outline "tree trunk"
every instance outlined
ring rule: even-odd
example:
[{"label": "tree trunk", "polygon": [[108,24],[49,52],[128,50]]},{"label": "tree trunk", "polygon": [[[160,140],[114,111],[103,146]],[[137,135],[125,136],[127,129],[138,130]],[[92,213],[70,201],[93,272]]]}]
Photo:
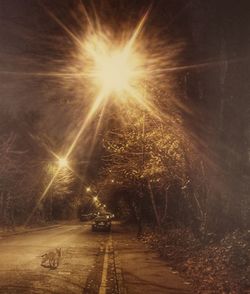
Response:
[{"label": "tree trunk", "polygon": [[147,181],[148,188],[149,192],[152,205],[156,221],[156,222],[159,228],[160,227],[161,227],[160,219],[156,206],[154,195],[154,193],[153,193],[151,185],[149,181]]},{"label": "tree trunk", "polygon": [[165,190],[165,202],[163,215],[161,219],[161,225],[163,224],[167,216],[168,204],[168,188],[169,188],[168,186]]}]

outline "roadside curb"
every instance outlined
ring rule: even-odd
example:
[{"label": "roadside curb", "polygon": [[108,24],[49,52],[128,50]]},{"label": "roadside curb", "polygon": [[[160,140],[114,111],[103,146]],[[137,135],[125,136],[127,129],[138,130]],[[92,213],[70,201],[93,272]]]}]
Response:
[{"label": "roadside curb", "polygon": [[[127,290],[125,286],[123,274],[122,270],[121,261],[118,252],[116,251],[118,250],[114,250],[114,254],[115,272],[117,285],[118,291],[119,294],[127,294]],[[114,248],[115,249],[115,245],[113,241],[113,246]]]},{"label": "roadside curb", "polygon": [[48,230],[52,229],[63,226],[61,225],[50,225],[52,226],[39,227],[31,229],[27,229],[25,230],[7,233],[6,233],[1,234],[0,232],[0,239],[13,236],[17,235],[24,234],[37,231]]}]

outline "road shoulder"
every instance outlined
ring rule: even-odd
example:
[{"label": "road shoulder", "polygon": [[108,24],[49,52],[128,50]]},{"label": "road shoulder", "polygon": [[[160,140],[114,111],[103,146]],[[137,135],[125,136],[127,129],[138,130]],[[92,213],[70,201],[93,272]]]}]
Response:
[{"label": "road shoulder", "polygon": [[171,270],[164,261],[162,261],[156,253],[145,247],[146,246],[137,240],[135,233],[127,231],[118,227],[114,229],[113,236],[114,246],[116,253],[117,266],[120,277],[120,284],[123,290],[122,293],[135,294],[148,293],[146,294],[161,293],[173,293],[177,294],[186,293],[192,293],[191,289],[179,275]]},{"label": "road shoulder", "polygon": [[15,228],[15,230],[3,231],[5,230],[0,230],[0,239],[7,237],[8,237],[21,234],[29,233],[39,231],[52,229],[57,228],[63,225],[61,224],[51,224],[49,225],[33,227],[32,228],[28,227],[20,226]]}]

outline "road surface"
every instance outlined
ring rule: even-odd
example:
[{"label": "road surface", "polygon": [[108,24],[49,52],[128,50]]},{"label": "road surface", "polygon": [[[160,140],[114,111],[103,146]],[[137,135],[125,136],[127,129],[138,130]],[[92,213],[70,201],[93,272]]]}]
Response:
[{"label": "road surface", "polygon": [[[65,225],[0,238],[0,293],[60,293],[110,294],[165,293],[192,293],[182,279],[170,271],[164,262],[160,261],[156,255],[148,250],[134,237],[133,233],[124,231],[123,227],[118,223],[114,224],[111,233],[93,232],[89,223],[81,223],[72,225]],[[52,269],[41,266],[42,254],[55,250],[55,248],[62,248],[62,253],[58,268]]]}]

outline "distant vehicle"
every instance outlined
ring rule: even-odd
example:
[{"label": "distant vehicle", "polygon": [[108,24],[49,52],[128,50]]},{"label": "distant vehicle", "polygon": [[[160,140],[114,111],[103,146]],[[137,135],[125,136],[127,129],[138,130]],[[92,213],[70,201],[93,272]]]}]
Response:
[{"label": "distant vehicle", "polygon": [[92,224],[92,231],[110,231],[111,229],[111,220],[109,219],[105,216],[97,216],[94,220]]},{"label": "distant vehicle", "polygon": [[115,217],[113,213],[106,213],[106,217],[111,220],[112,219]]},{"label": "distant vehicle", "polygon": [[81,214],[80,217],[80,221],[84,222],[82,221],[88,221],[92,219],[93,219],[93,214]]},{"label": "distant vehicle", "polygon": [[115,217],[114,214],[107,212],[103,213],[99,213],[98,216],[106,217],[107,219],[111,220]]}]

